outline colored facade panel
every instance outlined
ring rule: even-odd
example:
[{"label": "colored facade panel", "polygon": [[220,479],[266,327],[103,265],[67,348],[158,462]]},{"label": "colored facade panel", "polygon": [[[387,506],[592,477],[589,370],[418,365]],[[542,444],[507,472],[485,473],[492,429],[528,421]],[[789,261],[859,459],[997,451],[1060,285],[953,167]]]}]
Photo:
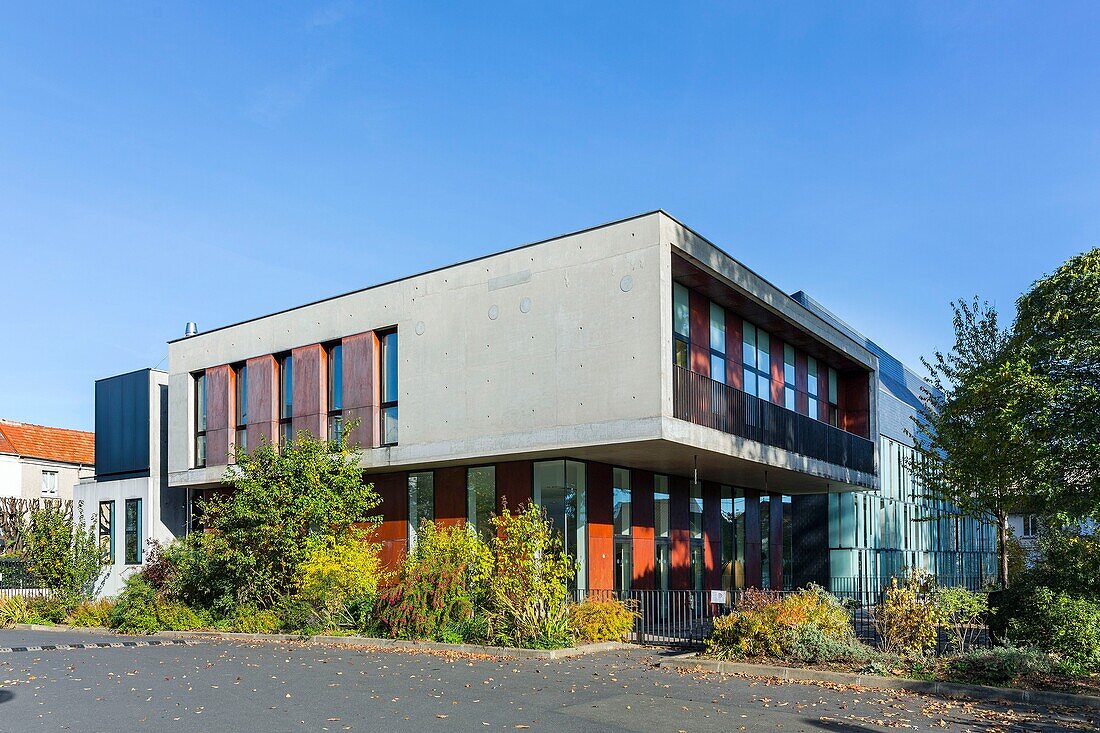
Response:
[{"label": "colored facade panel", "polygon": [[611,465],[601,463],[588,463],[587,468],[588,578],[588,587],[593,590],[610,591],[614,586],[614,538],[612,496],[613,486]]},{"label": "colored facade panel", "polygon": [[246,361],[249,376],[248,401],[248,417],[247,438],[249,447],[259,446],[262,442],[276,443],[278,419],[276,400],[277,391],[277,365],[274,357],[269,354],[249,359]]},{"label": "colored facade panel", "polygon": [[654,589],[654,567],[655,553],[654,530],[654,477],[652,472],[634,469],[631,473],[631,501],[632,525],[631,529],[633,549],[632,566],[633,577],[632,589]]},{"label": "colored facade panel", "polygon": [[307,432],[316,438],[326,438],[327,406],[327,371],[324,351],[320,343],[294,348],[292,352],[294,369],[293,386],[293,413],[292,422],[294,433]]},{"label": "colored facade panel", "polygon": [[227,465],[231,445],[232,435],[234,431],[233,421],[233,397],[231,368],[227,365],[221,365],[206,369],[206,408],[207,412],[206,447],[206,466]]},{"label": "colored facade panel", "polygon": [[378,399],[379,367],[377,338],[373,331],[344,337],[342,341],[342,355],[344,375],[343,395],[345,423],[357,419],[358,425],[347,433],[350,444],[370,448],[379,445],[379,404]]}]

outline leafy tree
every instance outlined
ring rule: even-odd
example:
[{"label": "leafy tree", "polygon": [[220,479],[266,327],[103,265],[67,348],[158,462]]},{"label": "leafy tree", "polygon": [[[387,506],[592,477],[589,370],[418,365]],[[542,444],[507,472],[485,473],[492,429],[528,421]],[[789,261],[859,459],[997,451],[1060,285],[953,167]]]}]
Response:
[{"label": "leafy tree", "polygon": [[952,302],[955,345],[949,353],[935,352],[931,360],[923,360],[929,371],[930,388],[924,390],[921,409],[914,418],[917,456],[907,464],[932,497],[945,501],[956,513],[993,522],[998,528],[999,575],[1002,586],[1008,586],[1008,516],[1030,507],[1041,487],[1032,472],[1042,460],[1032,436],[1045,430],[1044,415],[1035,413],[1034,406],[1041,404],[1049,389],[1048,381],[1033,373],[1028,363],[1012,354],[1010,334],[1000,327],[996,309],[975,299],[971,304],[963,301]]},{"label": "leafy tree", "polygon": [[341,542],[356,528],[372,530],[380,519],[371,513],[381,502],[372,485],[365,483],[358,462],[359,452],[339,442],[320,441],[302,430],[294,440],[277,448],[265,442],[250,452],[237,452],[235,466],[228,467],[223,482],[233,490],[202,503],[202,525],[216,537],[221,565],[235,580],[238,603],[254,603],[262,608],[270,607],[277,599],[294,591],[299,570],[315,549],[329,542]]},{"label": "leafy tree", "polygon": [[79,506],[77,512],[67,512],[64,507],[53,503],[40,506],[32,510],[24,538],[28,568],[60,601],[74,606],[95,594],[103,570],[104,556],[94,531],[83,522],[83,504]]},{"label": "leafy tree", "polygon": [[[1048,476],[1056,491],[1049,509],[1084,515],[1100,516],[1100,247],[1069,259],[1051,275],[1036,282],[1030,291],[1019,299],[1014,331],[1016,347],[1036,374],[1049,381],[1049,389],[1040,396],[1045,402],[1032,405],[1032,415],[1047,415],[1047,427],[1026,436],[1041,449],[1041,459],[1034,471]],[[1042,422],[1034,419],[1029,427]]]}]

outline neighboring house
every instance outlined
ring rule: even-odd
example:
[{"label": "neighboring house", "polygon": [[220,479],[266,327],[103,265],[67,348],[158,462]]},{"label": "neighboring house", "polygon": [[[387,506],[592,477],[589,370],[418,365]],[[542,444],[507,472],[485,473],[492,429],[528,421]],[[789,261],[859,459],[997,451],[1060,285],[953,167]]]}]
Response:
[{"label": "neighboring house", "polygon": [[68,500],[73,498],[73,486],[83,477],[92,475],[94,469],[95,433],[18,422],[0,419],[0,497],[32,499],[44,498]]},{"label": "neighboring house", "polygon": [[145,565],[152,540],[165,543],[184,533],[186,506],[179,492],[167,492],[167,373],[145,369],[100,380],[95,383],[96,471],[94,476],[83,479],[74,490],[75,499],[84,502],[86,520],[98,535],[110,562],[102,590],[104,595],[113,595],[120,591],[127,576]]}]

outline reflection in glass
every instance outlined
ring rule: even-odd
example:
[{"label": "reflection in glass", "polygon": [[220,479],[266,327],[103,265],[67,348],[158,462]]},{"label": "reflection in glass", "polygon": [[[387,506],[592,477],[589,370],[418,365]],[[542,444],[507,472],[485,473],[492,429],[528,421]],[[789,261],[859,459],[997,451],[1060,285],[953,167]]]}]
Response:
[{"label": "reflection in glass", "polygon": [[586,511],[586,482],[585,463],[566,460],[555,460],[534,463],[534,479],[533,496],[535,503],[543,508],[554,527],[560,534],[565,552],[576,560],[577,575],[572,587],[583,591],[587,586],[586,537],[587,528]]}]

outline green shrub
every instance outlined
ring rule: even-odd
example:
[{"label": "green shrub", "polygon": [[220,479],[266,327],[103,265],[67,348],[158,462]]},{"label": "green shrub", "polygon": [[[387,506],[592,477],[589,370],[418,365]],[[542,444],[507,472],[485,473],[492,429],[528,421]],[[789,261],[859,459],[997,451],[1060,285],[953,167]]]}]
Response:
[{"label": "green shrub", "polygon": [[278,600],[274,606],[273,610],[279,620],[279,629],[285,632],[310,635],[318,633],[323,629],[321,619],[316,610],[307,602],[296,596],[284,596]]},{"label": "green shrub", "polygon": [[493,641],[503,646],[540,649],[553,649],[571,646],[574,641],[568,606],[564,603],[555,604],[539,598],[527,601],[501,596],[497,601],[494,612],[489,618],[489,633]]},{"label": "green shrub", "polygon": [[0,628],[6,628],[14,625],[27,623],[31,613],[28,601],[24,596],[13,596],[9,598],[0,598]]},{"label": "green shrub", "polygon": [[66,619],[66,623],[73,626],[82,627],[109,627],[110,614],[114,604],[108,599],[85,601],[73,609]]},{"label": "green shrub", "polygon": [[622,601],[613,599],[594,599],[590,598],[571,607],[569,613],[572,627],[577,638],[586,642],[627,641],[631,633],[637,613],[633,607]]},{"label": "green shrub", "polygon": [[965,651],[976,643],[985,625],[986,617],[989,609],[988,594],[970,591],[963,587],[940,588],[936,595],[936,602],[938,606],[938,621],[945,626],[950,642],[954,648],[961,652]]},{"label": "green shrub", "polygon": [[271,610],[262,610],[247,603],[238,607],[233,616],[220,620],[215,624],[215,628],[221,631],[241,633],[267,634],[278,632],[282,627],[282,620],[276,612]]},{"label": "green shrub", "polygon": [[780,597],[751,594],[731,613],[716,620],[707,639],[707,654],[720,658],[733,658],[766,656],[812,662],[852,660],[861,662],[869,653],[854,636],[849,612],[839,600],[818,586],[811,587]]},{"label": "green shrub", "polygon": [[324,628],[357,627],[370,621],[362,613],[372,611],[379,584],[384,575],[379,556],[380,545],[368,542],[363,534],[350,532],[341,538],[325,537],[318,540],[315,547],[299,568],[299,596],[319,610]]},{"label": "green shrub", "polygon": [[161,629],[175,631],[190,631],[211,627],[211,619],[209,613],[195,610],[180,602],[158,599],[155,606],[155,610],[158,624]]},{"label": "green shrub", "polygon": [[1031,645],[1043,650],[1056,653],[1067,671],[1075,674],[1100,671],[1100,604],[1092,601],[1042,587],[1032,588],[1013,587],[998,596],[997,605],[990,621],[991,629],[998,638]]},{"label": "green shrub", "polygon": [[1048,674],[1057,670],[1058,665],[1049,653],[1033,647],[1000,646],[987,649],[973,650],[950,659],[947,666],[947,674],[950,679],[961,682],[998,685],[1010,684],[1036,674]]},{"label": "green shrub", "polygon": [[51,596],[65,599],[59,602],[74,607],[81,601],[95,595],[104,566],[104,555],[95,532],[84,523],[82,514],[83,504],[78,507],[75,521],[73,515],[57,504],[46,504],[31,511],[29,524],[25,530],[27,569],[51,592]]},{"label": "green shrub", "polygon": [[154,589],[137,573],[127,578],[124,589],[117,599],[109,615],[110,628],[121,633],[154,633],[162,629],[157,616],[157,598]]},{"label": "green shrub", "polygon": [[30,617],[27,623],[54,624],[60,624],[65,622],[68,617],[81,602],[74,597],[66,594],[54,594],[32,598],[29,602]]},{"label": "green shrub", "polygon": [[873,611],[873,620],[881,648],[888,653],[903,655],[919,655],[936,646],[941,618],[941,608],[938,602],[938,589],[934,577],[922,570],[914,570],[900,582],[895,576],[883,593],[882,599]]}]

